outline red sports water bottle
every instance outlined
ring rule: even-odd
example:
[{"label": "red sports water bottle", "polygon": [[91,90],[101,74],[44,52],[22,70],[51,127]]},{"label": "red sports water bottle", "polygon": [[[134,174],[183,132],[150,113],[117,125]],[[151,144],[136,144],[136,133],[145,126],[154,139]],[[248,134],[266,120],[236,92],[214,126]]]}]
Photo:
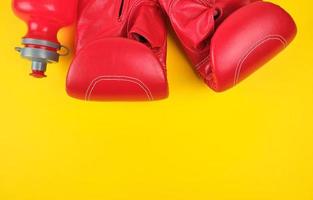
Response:
[{"label": "red sports water bottle", "polygon": [[12,6],[16,15],[27,23],[28,27],[28,33],[22,39],[23,48],[17,47],[16,50],[20,52],[21,56],[32,61],[32,71],[31,75],[38,78],[44,78],[46,69],[48,63],[58,62],[60,54],[58,52],[63,47],[68,50],[58,42],[57,34],[60,29],[74,22],[76,17],[78,0],[13,0]]}]

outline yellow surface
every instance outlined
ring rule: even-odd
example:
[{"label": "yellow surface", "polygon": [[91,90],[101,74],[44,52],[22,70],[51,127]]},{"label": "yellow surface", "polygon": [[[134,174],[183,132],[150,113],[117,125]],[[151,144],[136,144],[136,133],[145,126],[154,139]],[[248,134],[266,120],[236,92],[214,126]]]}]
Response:
[{"label": "yellow surface", "polygon": [[[0,112],[0,200],[7,200],[210,200],[313,200],[313,26],[313,3],[309,0],[289,1],[275,0],[293,15],[299,27],[298,37],[290,47],[245,82],[234,89],[222,94],[216,94],[206,87],[195,75],[174,42],[170,38],[168,69],[171,94],[168,100],[150,103],[87,103],[75,100],[67,96],[64,88],[66,74],[71,58],[63,58],[60,63],[49,67],[48,72],[49,78],[42,80],[36,80],[28,76],[30,63],[21,59],[12,48],[20,44],[20,38],[25,32],[25,25],[12,14],[9,0],[0,0],[0,85],[1,89]],[[73,28],[68,28],[60,33],[60,40],[68,46],[72,45]]]}]

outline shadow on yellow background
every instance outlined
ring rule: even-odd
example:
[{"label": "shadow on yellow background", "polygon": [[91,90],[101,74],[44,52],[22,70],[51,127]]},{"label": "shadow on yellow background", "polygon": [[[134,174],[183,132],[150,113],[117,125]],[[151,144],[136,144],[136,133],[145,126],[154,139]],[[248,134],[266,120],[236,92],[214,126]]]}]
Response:
[{"label": "shadow on yellow background", "polygon": [[[75,100],[67,96],[65,90],[65,77],[71,58],[63,58],[59,64],[49,66],[48,79],[36,80],[28,76],[30,62],[20,59],[13,48],[20,44],[20,39],[26,31],[25,25],[12,14],[9,0],[1,0],[0,7],[0,84],[1,89],[0,112],[0,200],[7,200],[178,200],[313,200],[313,14],[313,4],[310,0],[288,1],[278,0],[274,1],[290,12],[296,20],[299,30],[298,36],[289,48],[247,80],[235,88],[225,93],[217,94],[211,91],[193,72],[187,61],[170,37],[169,43],[168,68],[171,95],[168,100],[149,103],[87,103]],[[60,40],[68,46],[72,46],[73,28],[66,28],[60,35]]]}]

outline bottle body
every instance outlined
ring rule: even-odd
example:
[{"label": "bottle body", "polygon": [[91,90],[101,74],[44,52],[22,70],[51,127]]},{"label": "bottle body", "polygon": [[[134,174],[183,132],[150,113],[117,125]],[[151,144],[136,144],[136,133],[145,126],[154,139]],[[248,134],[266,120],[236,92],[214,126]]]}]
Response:
[{"label": "bottle body", "polygon": [[58,62],[59,56],[58,52],[61,48],[61,44],[57,41],[57,34],[60,29],[74,22],[76,17],[78,0],[13,0],[12,6],[15,14],[27,24],[28,28],[27,34],[23,37],[22,42],[25,48],[16,48],[21,53],[22,57],[26,58],[32,61],[32,75],[36,77],[45,77],[44,73],[46,70],[47,63]]}]

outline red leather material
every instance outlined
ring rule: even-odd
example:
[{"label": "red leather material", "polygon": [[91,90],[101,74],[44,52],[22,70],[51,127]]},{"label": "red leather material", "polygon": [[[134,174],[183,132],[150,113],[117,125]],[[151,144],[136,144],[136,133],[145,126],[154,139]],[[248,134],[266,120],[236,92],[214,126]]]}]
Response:
[{"label": "red leather material", "polygon": [[169,17],[172,26],[182,44],[185,51],[192,63],[195,69],[212,89],[219,92],[224,91],[232,87],[247,77],[276,55],[292,41],[296,34],[296,26],[291,16],[278,6],[257,0],[212,0],[208,1],[192,0],[158,0]]},{"label": "red leather material", "polygon": [[164,16],[160,7],[156,0],[114,0],[110,1],[94,0],[82,0],[79,6],[79,16],[77,28],[76,54],[69,71],[67,81],[67,91],[70,96],[84,100],[107,101],[115,100],[132,101],[158,100],[168,97],[168,87],[166,75],[166,44],[167,31],[163,20]]},{"label": "red leather material", "polygon": [[288,45],[292,40],[296,33],[295,25],[291,17],[283,10],[279,7],[271,3],[262,2],[258,2],[246,6],[240,9],[224,21],[215,33],[211,41],[211,45],[210,58],[211,62],[210,66],[202,66],[208,71],[209,78],[207,79],[208,83],[214,90],[221,91],[225,90],[237,84],[241,81],[246,78],[276,55]]},{"label": "red leather material", "polygon": [[142,44],[134,41],[122,38],[104,38],[92,42],[85,46],[77,55],[73,63],[68,76],[68,82],[67,87],[68,93],[72,96],[80,99],[91,100],[155,100],[167,97],[167,87],[163,69],[160,67],[160,63],[151,50]]}]

